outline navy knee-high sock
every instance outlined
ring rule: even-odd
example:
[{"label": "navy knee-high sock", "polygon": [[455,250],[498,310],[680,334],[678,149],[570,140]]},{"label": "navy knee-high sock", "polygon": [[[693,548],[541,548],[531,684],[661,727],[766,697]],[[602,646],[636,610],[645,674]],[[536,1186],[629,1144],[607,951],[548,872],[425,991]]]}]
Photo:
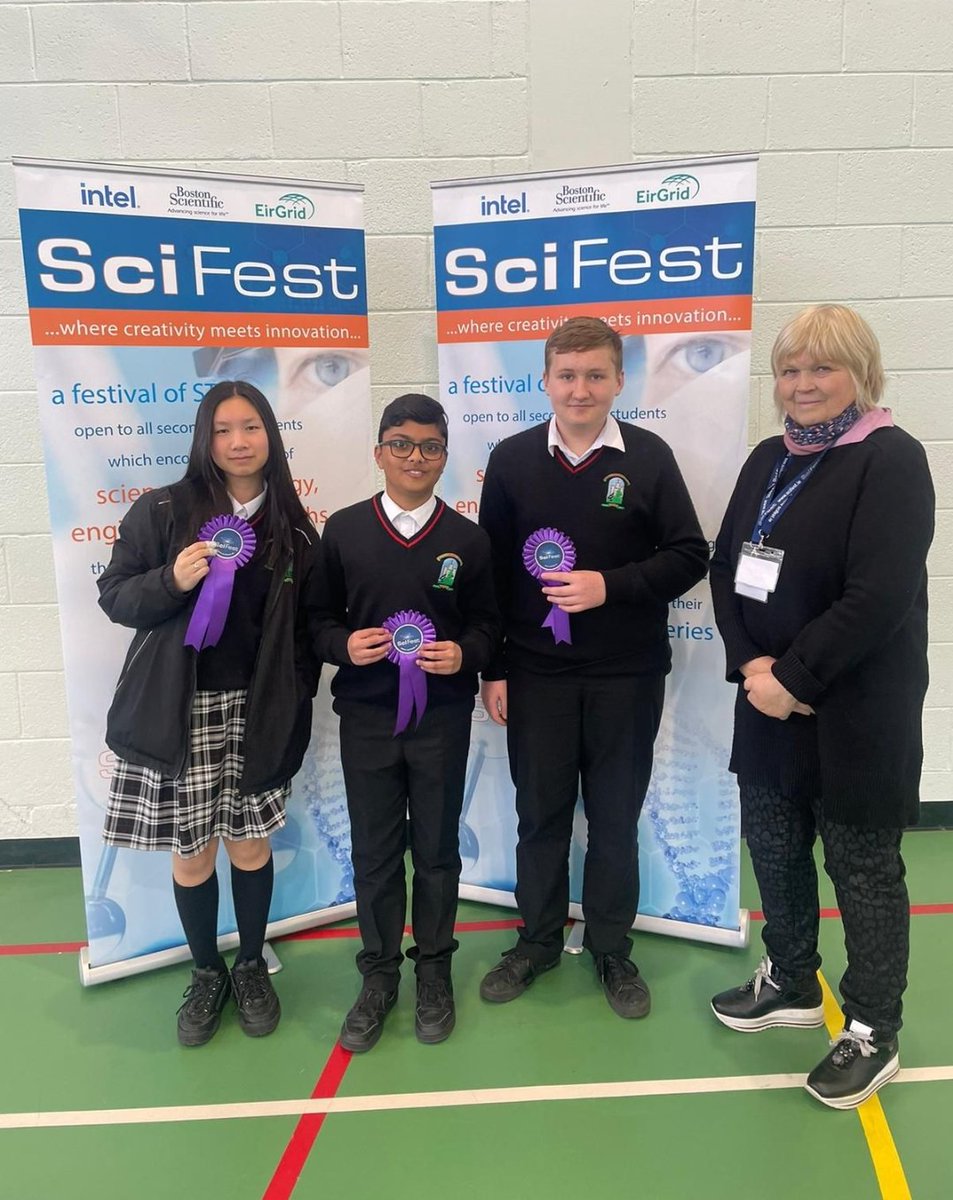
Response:
[{"label": "navy knee-high sock", "polygon": [[219,890],[217,874],[213,871],[209,878],[197,886],[186,886],[173,879],[175,902],[187,941],[197,967],[207,969],[222,969],[225,964],[218,951],[217,944],[217,933]]},{"label": "navy knee-high sock", "polygon": [[268,861],[260,868],[250,871],[242,870],[231,864],[232,893],[240,941],[240,947],[236,962],[256,961],[261,957],[273,889],[274,875],[273,857],[269,856]]}]

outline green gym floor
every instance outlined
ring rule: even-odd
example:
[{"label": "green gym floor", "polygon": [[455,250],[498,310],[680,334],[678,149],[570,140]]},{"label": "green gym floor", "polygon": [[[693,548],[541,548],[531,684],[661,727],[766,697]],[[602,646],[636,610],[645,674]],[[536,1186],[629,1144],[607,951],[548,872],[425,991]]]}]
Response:
[{"label": "green gym floor", "polygon": [[[904,842],[912,910],[912,956],[898,1079],[855,1112],[833,1112],[817,1104],[801,1088],[805,1074],[827,1050],[826,1030],[774,1030],[747,1036],[720,1027],[707,1008],[710,995],[751,975],[760,953],[760,922],[753,919],[751,945],[742,952],[639,934],[634,955],[653,991],[653,1012],[646,1021],[623,1022],[608,1009],[587,956],[569,957],[511,1005],[488,1006],[476,994],[481,976],[511,943],[514,912],[461,903],[454,975],[459,1020],[453,1037],[438,1047],[421,1046],[413,1035],[413,976],[407,968],[403,993],[375,1050],[353,1058],[335,1045],[341,1019],[358,991],[352,922],[275,944],[285,969],[276,977],[284,1018],[273,1037],[244,1038],[232,1014],[205,1048],[182,1049],[175,1040],[175,1015],[189,972],[182,966],[87,989],[80,987],[75,946],[85,938],[79,870],[24,870],[0,873],[0,1196],[5,1200],[163,1200],[198,1197],[277,1200],[287,1198],[560,1200],[598,1194],[657,1200],[737,1197],[949,1200],[953,1195],[953,1029],[947,1009],[953,946],[952,832],[912,832]],[[829,912],[820,924],[825,977],[835,990],[844,961],[840,922]],[[757,911],[758,896],[745,863],[741,903]]]}]

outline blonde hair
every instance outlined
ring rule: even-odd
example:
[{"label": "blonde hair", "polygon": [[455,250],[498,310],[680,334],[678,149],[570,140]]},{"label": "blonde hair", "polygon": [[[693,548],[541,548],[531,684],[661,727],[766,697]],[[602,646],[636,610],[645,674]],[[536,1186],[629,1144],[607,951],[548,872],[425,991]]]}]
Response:
[{"label": "blonde hair", "polygon": [[545,371],[549,372],[554,354],[559,354],[590,351],[596,349],[608,349],[617,374],[621,375],[623,368],[623,349],[620,335],[602,319],[582,316],[566,320],[551,333],[545,345],[544,356]]},{"label": "blonde hair", "polygon": [[[771,352],[771,368],[776,381],[784,364],[805,352],[817,362],[827,362],[847,370],[855,386],[857,408],[862,414],[878,406],[883,394],[885,382],[879,343],[870,326],[855,310],[840,304],[820,304],[804,309],[788,322],[778,334]],[[775,402],[779,411],[783,411],[775,385]]]}]

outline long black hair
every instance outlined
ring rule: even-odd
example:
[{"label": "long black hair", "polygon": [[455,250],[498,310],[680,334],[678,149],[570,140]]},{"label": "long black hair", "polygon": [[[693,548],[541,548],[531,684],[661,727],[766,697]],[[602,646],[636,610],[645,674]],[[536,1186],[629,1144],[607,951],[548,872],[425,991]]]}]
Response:
[{"label": "long black hair", "polygon": [[191,484],[195,494],[194,526],[190,538],[194,541],[202,525],[213,516],[230,513],[232,509],[223,475],[212,459],[211,451],[215,413],[221,403],[235,397],[246,399],[258,413],[267,436],[269,451],[263,470],[263,480],[267,485],[264,506],[264,525],[269,544],[266,561],[273,567],[279,559],[292,555],[292,528],[308,524],[308,517],[295,491],[280,432],[273,410],[264,394],[250,382],[224,380],[211,387],[199,404],[184,481]]}]

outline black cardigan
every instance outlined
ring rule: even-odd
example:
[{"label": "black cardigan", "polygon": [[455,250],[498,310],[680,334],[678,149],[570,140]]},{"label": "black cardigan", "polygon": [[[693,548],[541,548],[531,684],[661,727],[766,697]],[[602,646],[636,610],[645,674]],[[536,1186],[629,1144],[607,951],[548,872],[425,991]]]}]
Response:
[{"label": "black cardigan", "polygon": [[[833,448],[765,541],[785,553],[777,589],[764,604],[735,594],[733,579],[740,544],[749,539],[770,473],[784,450],[782,439],[774,436],[756,447],[741,472],[719,533],[710,572],[716,620],[726,648],[728,681],[739,683],[730,769],[745,783],[760,783],[820,795],[828,819],[868,827],[897,827],[917,821],[922,753],[921,716],[927,684],[927,580],[925,562],[934,527],[934,493],[923,447],[899,428],[881,428],[858,443]],[[777,658],[772,672],[794,697],[816,709],[814,718],[794,715],[784,722],[760,714],[746,699],[739,667],[762,654]],[[797,457],[785,476],[785,481],[808,464]]]}]

